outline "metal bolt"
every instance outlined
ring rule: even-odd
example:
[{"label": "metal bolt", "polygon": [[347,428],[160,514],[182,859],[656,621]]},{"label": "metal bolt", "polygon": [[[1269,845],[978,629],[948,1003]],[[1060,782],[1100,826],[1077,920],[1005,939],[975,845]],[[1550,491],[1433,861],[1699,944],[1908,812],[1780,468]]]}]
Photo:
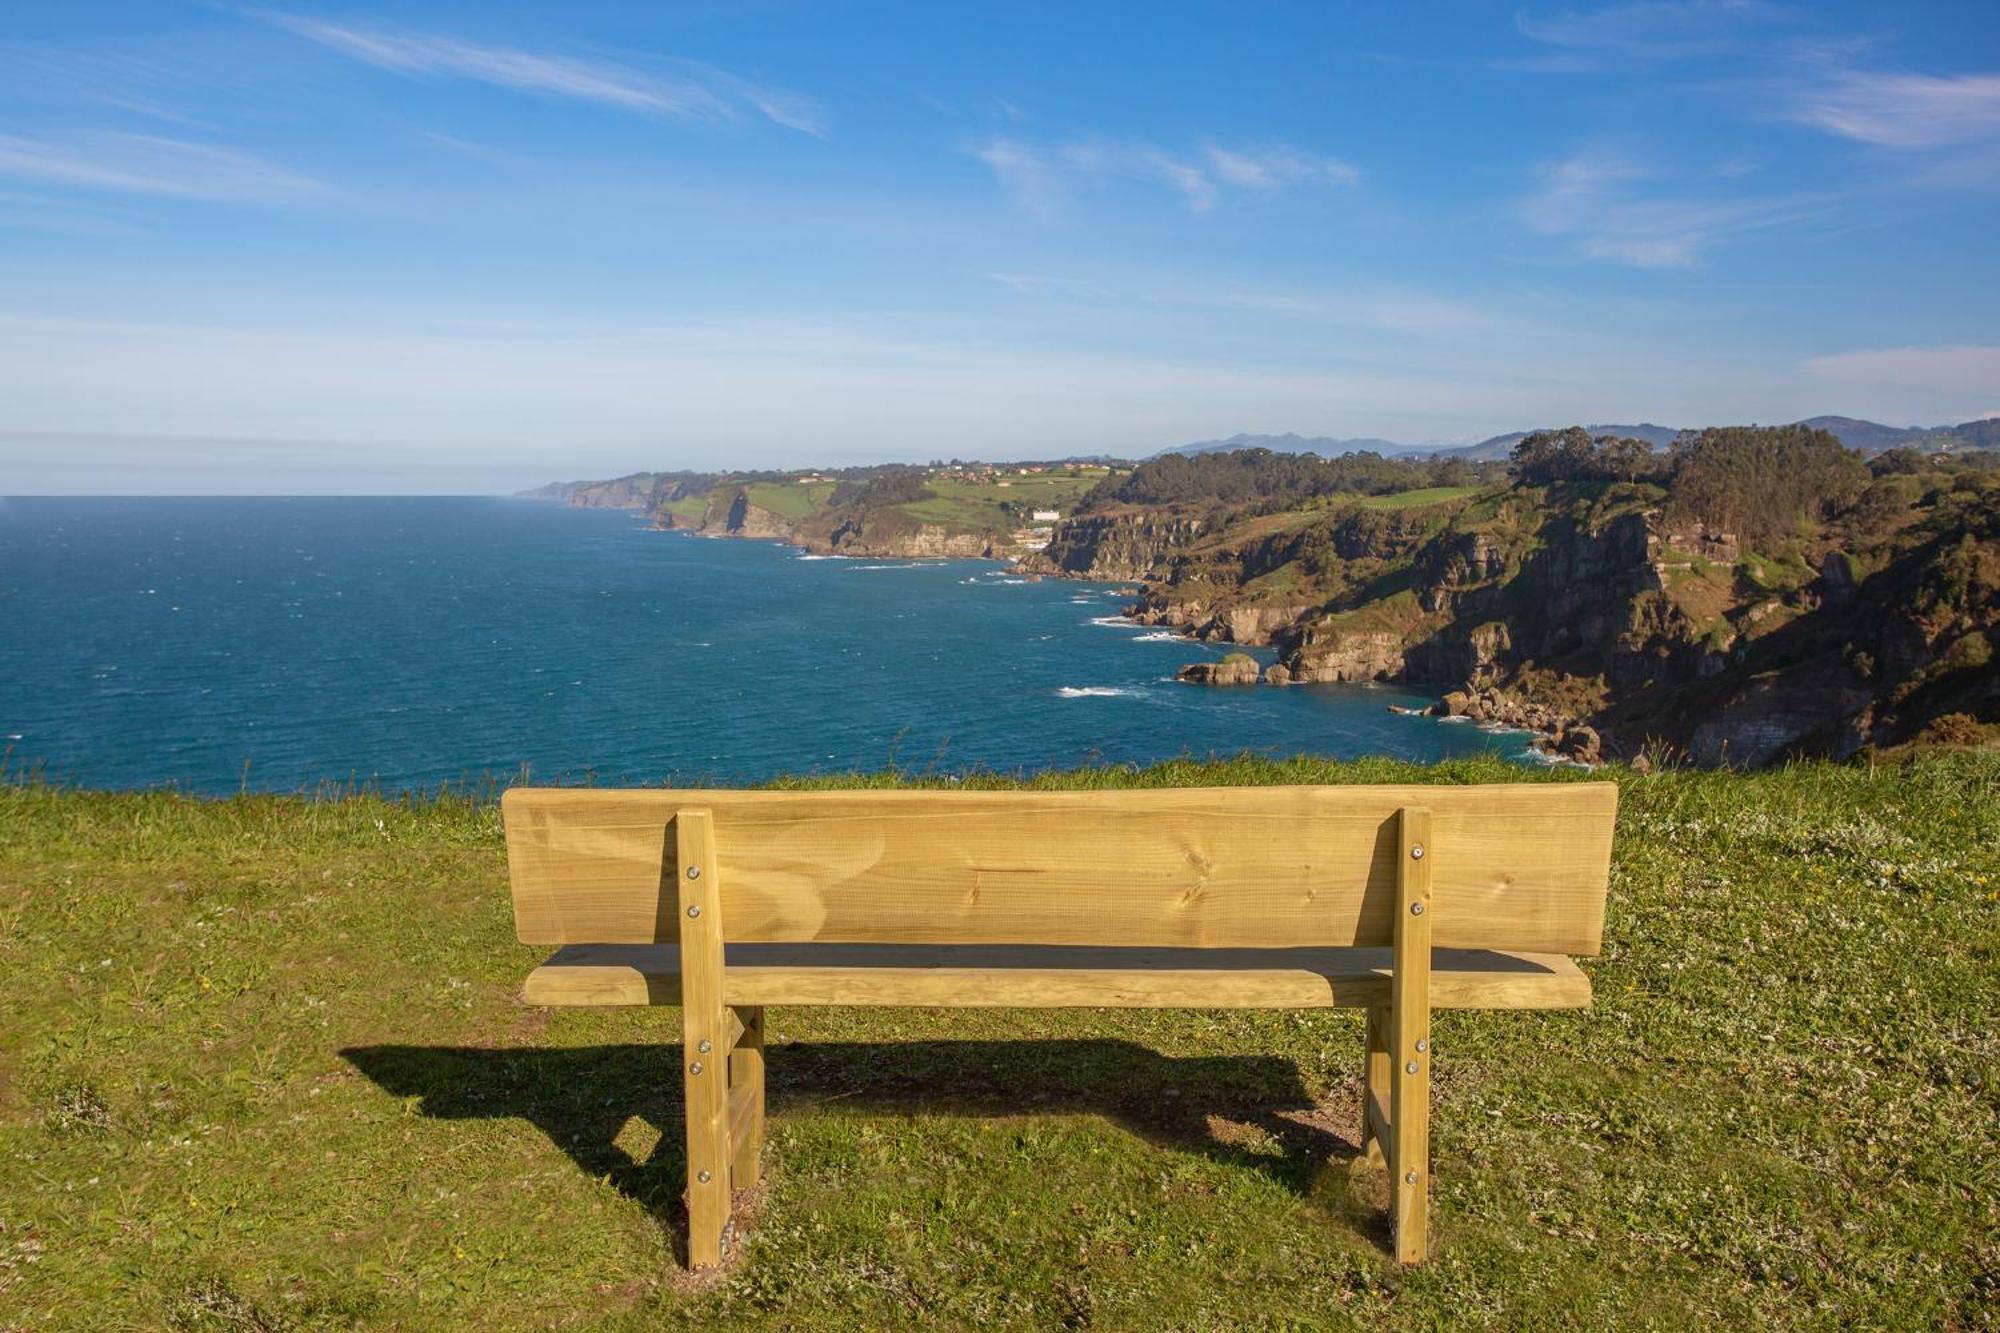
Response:
[{"label": "metal bolt", "polygon": [[704,1067],[701,1062],[697,1061],[691,1064],[690,1069],[691,1074],[697,1076],[703,1073]]},{"label": "metal bolt", "polygon": [[1411,1075],[1417,1074],[1420,1068],[1419,1063],[1414,1060],[1410,1060],[1406,1065],[1406,1072]]},{"label": "metal bolt", "polygon": [[699,880],[701,873],[701,868],[697,865],[688,865],[686,872],[686,878],[690,880]]},{"label": "metal bolt", "polygon": [[1425,854],[1425,850],[1422,844],[1416,844],[1411,847],[1410,855],[1413,860],[1421,860]]},{"label": "metal bolt", "polygon": [[709,1183],[712,1178],[710,1172],[703,1170],[697,1173],[697,1178],[698,1182],[704,1184]]},{"label": "metal bolt", "polygon": [[1410,912],[1414,916],[1419,916],[1423,914],[1425,910],[1425,905],[1421,902],[1416,902],[1411,904]]},{"label": "metal bolt", "polygon": [[1405,1177],[1406,1183],[1413,1185],[1417,1184],[1419,1179],[1418,1173],[1414,1170],[1408,1172]]},{"label": "metal bolt", "polygon": [[1427,1041],[1423,1039],[1419,1039],[1415,1044],[1415,1050],[1420,1053],[1427,1051]]},{"label": "metal bolt", "polygon": [[691,918],[698,918],[701,913],[701,907],[697,904],[690,904],[686,911],[687,916]]},{"label": "metal bolt", "polygon": [[704,1039],[698,1043],[698,1050],[702,1053],[708,1053],[713,1049],[710,1040]]}]

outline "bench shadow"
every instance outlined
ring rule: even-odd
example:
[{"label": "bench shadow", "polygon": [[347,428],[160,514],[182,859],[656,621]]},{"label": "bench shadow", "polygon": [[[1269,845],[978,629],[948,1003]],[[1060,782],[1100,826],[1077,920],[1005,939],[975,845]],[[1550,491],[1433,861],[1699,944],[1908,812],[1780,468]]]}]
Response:
[{"label": "bench shadow", "polygon": [[[1293,1062],[1273,1056],[1169,1057],[1127,1040],[1093,1039],[882,1043],[783,1043],[767,1049],[767,1104],[773,1114],[829,1103],[869,1112],[997,1117],[1094,1112],[1158,1145],[1265,1175],[1303,1198],[1320,1197],[1312,1186],[1326,1167],[1358,1156],[1347,1114],[1338,1128],[1307,1091]],[[566,1048],[497,1048],[382,1045],[344,1049],[341,1056],[389,1095],[417,1099],[421,1115],[444,1119],[521,1119],[533,1124],[590,1176],[599,1177],[647,1210],[680,1248],[685,1237],[683,1110],[677,1044],[619,1044]],[[1370,1212],[1341,1208],[1342,1215],[1380,1244],[1387,1231]],[[657,1142],[638,1156],[629,1147],[656,1134]],[[629,1128],[635,1118],[654,1132],[635,1136]]]}]

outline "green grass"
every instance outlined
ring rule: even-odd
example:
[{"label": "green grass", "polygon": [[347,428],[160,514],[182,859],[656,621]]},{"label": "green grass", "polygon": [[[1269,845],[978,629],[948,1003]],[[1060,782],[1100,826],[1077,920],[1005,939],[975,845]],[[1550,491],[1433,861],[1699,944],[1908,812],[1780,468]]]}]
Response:
[{"label": "green grass", "polygon": [[1475,495],[1485,488],[1480,486],[1462,486],[1458,487],[1431,487],[1363,498],[1358,503],[1361,508],[1377,510],[1393,510],[1422,507]]},{"label": "green grass", "polygon": [[[737,1259],[717,1277],[691,1283],[676,1268],[680,1158],[674,1011],[529,1011],[513,995],[537,954],[512,941],[498,815],[489,803],[76,794],[27,785],[0,792],[0,1328],[348,1327],[1107,1328],[1993,1327],[2000,1245],[1996,912],[2000,912],[2000,758],[1959,753],[1892,767],[1799,766],[1758,774],[1626,773],[1604,955],[1589,1012],[1438,1015],[1433,1261],[1399,1272],[1382,1253],[1381,1181],[1353,1156],[1361,1019],[1352,1012],[773,1010],[769,1166]],[[1046,786],[1519,778],[1503,766],[1231,762],[1052,776]]]},{"label": "green grass", "polygon": [[750,483],[743,488],[749,503],[774,513],[782,518],[795,520],[805,518],[823,506],[835,489],[835,482],[812,483],[778,482],[774,483]]},{"label": "green grass", "polygon": [[900,511],[921,522],[941,524],[958,531],[1003,533],[1029,521],[1025,514],[1013,516],[1002,506],[1012,504],[1030,512],[1035,508],[1056,508],[1067,516],[1084,493],[1104,478],[1105,473],[1066,473],[1006,477],[1007,485],[936,479],[926,481],[933,498],[899,505]]}]

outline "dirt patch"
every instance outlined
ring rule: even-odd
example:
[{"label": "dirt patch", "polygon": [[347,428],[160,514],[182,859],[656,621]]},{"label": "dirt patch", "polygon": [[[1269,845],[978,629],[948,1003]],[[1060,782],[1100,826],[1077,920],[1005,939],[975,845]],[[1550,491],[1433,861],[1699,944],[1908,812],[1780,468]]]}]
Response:
[{"label": "dirt patch", "polygon": [[668,1271],[660,1285],[681,1295],[707,1292],[721,1285],[741,1268],[748,1248],[747,1237],[761,1213],[768,1195],[768,1160],[757,1186],[732,1192],[731,1223],[724,1233],[721,1263],[695,1273],[681,1263]]}]

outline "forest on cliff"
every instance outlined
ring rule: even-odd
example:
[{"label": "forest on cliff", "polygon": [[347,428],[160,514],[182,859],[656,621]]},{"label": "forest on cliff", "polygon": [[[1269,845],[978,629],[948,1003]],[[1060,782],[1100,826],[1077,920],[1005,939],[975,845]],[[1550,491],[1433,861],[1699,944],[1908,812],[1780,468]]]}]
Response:
[{"label": "forest on cliff", "polygon": [[1577,428],[1528,434],[1505,464],[1469,469],[1459,460],[1385,459],[1361,453],[1330,460],[1257,451],[1155,459],[1098,486],[1029,566],[1078,576],[1140,580],[1147,590],[1134,615],[1208,640],[1276,645],[1280,659],[1261,674],[1267,684],[1391,680],[1446,690],[1445,713],[1535,728],[1565,754],[1755,766],[1802,753],[1841,757],[1922,737],[1972,744],[1991,738],[2000,719],[2000,673],[1992,666],[2000,624],[2000,456],[1988,451],[1925,453],[1898,447],[1868,458],[1823,429],[1796,426],[1715,428],[1683,434],[1669,450]]}]

